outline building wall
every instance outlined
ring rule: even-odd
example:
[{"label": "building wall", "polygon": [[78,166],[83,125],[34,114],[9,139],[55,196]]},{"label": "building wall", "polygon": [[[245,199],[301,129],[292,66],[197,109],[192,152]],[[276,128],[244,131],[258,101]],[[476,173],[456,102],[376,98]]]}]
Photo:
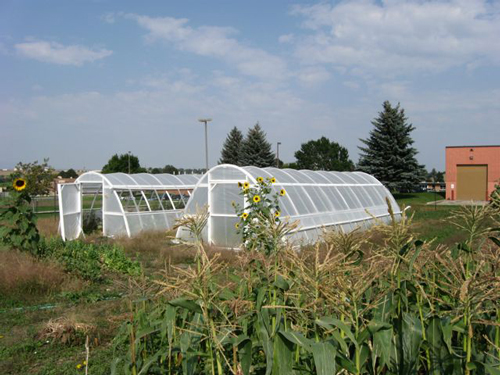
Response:
[{"label": "building wall", "polygon": [[[446,199],[451,200],[456,199],[457,187],[457,165],[488,165],[488,181],[487,185],[488,191],[488,198],[494,189],[496,184],[500,184],[500,146],[466,146],[460,147],[448,146],[446,150]],[[484,199],[487,198],[485,193]]]}]

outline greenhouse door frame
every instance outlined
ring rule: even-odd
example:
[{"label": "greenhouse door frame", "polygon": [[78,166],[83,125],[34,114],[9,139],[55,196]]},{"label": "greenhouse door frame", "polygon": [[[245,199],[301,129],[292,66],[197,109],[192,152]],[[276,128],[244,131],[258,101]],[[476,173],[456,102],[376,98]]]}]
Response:
[{"label": "greenhouse door frame", "polygon": [[[63,241],[77,239],[83,232],[83,213],[82,194],[81,183],[68,183],[66,184],[58,184],[59,205],[60,219],[60,230]],[[75,233],[73,233],[68,236],[69,229],[66,217],[76,217],[76,228],[73,228]],[[72,211],[70,207],[66,207],[65,202],[71,202],[71,199],[65,200],[65,196],[69,198],[72,195],[77,196],[75,208],[74,206]]]}]

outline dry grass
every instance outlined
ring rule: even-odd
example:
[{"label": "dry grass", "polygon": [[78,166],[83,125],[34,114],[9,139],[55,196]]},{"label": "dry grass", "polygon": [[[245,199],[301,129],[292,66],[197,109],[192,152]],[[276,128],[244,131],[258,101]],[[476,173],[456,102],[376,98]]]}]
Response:
[{"label": "dry grass", "polygon": [[[163,268],[167,264],[189,264],[194,262],[196,251],[195,246],[183,245],[178,245],[172,242],[174,233],[168,233],[160,231],[147,231],[131,238],[124,237],[114,240],[116,244],[122,246],[127,254],[132,257],[138,256],[146,268],[155,269]],[[231,250],[208,246],[205,248],[207,255],[211,258],[218,255],[220,261],[228,263],[232,263],[236,261],[236,252]]]},{"label": "dry grass", "polygon": [[96,325],[80,322],[73,318],[65,317],[56,319],[52,319],[47,322],[37,336],[38,340],[49,340],[52,342],[59,342],[63,344],[69,344],[69,345],[82,343],[86,336],[96,332]]},{"label": "dry grass", "polygon": [[37,227],[41,235],[48,237],[59,236],[58,228],[59,224],[59,217],[55,216],[39,216],[37,220]]},{"label": "dry grass", "polygon": [[5,295],[46,294],[44,293],[58,292],[65,283],[67,287],[68,276],[64,273],[63,269],[56,264],[46,261],[40,261],[27,254],[12,250],[0,250],[0,294]]}]

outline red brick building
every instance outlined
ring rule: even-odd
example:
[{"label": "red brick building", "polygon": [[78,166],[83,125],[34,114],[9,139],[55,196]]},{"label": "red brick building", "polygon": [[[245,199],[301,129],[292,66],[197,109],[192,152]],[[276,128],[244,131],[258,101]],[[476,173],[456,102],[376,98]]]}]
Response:
[{"label": "red brick building", "polygon": [[446,199],[451,200],[474,200],[483,201],[488,199],[497,184],[500,184],[500,146],[447,146],[446,151]]}]

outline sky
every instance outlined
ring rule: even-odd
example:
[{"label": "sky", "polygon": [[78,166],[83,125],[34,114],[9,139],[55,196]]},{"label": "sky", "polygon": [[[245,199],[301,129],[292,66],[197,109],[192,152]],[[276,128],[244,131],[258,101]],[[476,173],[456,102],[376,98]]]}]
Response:
[{"label": "sky", "polygon": [[131,153],[139,157],[142,167],[159,167],[168,164],[185,168],[203,167],[205,162],[203,125],[197,119],[209,117],[209,162],[212,167],[218,162],[223,141],[234,125],[245,133],[257,122],[261,124],[274,148],[280,141],[280,159],[290,163],[301,144],[324,136],[346,147],[353,161],[358,162],[360,138],[367,138],[385,99],[402,107],[415,129],[412,133],[419,163],[444,171],[445,145],[500,145],[500,1],[472,0],[420,0],[284,1],[280,0],[222,1],[32,0],[1,0],[0,5],[0,168],[10,168],[19,163],[49,158],[54,168],[100,169],[113,154]]}]

